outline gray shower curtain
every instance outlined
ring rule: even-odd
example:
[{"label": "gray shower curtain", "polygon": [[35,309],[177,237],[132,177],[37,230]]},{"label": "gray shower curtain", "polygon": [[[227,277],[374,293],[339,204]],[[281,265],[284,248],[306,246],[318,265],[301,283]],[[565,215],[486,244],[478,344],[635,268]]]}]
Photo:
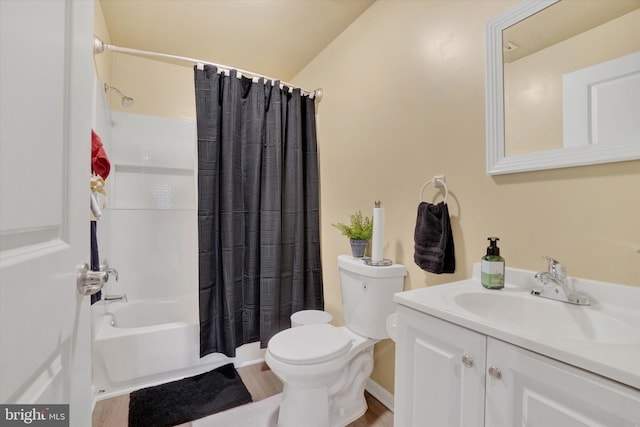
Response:
[{"label": "gray shower curtain", "polygon": [[289,91],[267,81],[254,82],[246,77],[238,78],[234,70],[227,77],[212,66],[205,66],[203,71],[194,66],[198,144],[198,209],[199,255],[200,357],[215,352],[235,357],[235,349],[243,344],[258,341],[265,347],[272,336],[290,325],[289,315],[303,309],[324,309],[319,233],[319,189],[314,100],[301,95],[299,88]]}]

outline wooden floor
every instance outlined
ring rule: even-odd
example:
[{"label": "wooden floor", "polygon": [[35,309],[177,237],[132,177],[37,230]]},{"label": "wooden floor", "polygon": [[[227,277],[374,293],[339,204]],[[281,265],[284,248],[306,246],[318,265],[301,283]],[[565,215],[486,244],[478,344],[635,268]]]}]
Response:
[{"label": "wooden floor", "polygon": [[[237,369],[239,374],[252,396],[254,402],[267,398],[282,391],[282,384],[265,363],[261,363]],[[97,402],[93,414],[92,427],[126,427],[128,422],[129,394]],[[368,409],[365,415],[349,425],[349,427],[393,427],[393,413],[368,393],[365,393]],[[191,423],[180,424],[180,427],[190,427]]]}]

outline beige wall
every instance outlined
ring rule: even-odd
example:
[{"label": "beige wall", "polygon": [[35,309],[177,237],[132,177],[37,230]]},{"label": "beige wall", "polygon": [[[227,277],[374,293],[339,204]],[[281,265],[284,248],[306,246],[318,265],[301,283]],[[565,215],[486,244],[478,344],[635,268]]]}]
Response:
[{"label": "beige wall", "polygon": [[[318,106],[318,131],[320,155],[322,223],[322,250],[327,310],[341,323],[341,307],[336,260],[338,254],[349,252],[349,243],[330,223],[345,222],[354,210],[372,211],[374,199],[381,199],[385,208],[385,256],[409,267],[404,289],[413,289],[470,277],[472,265],[484,255],[488,236],[498,235],[507,265],[536,271],[546,267],[541,255],[551,255],[566,264],[570,275],[640,287],[640,161],[489,177],[485,172],[484,25],[488,19],[515,4],[515,0],[476,1],[429,1],[378,0],[293,80],[304,88],[322,87],[326,94]],[[114,84],[137,99],[133,112],[188,118],[194,117],[192,70],[151,61],[147,60],[122,60],[114,57]],[[425,181],[438,174],[446,175],[456,252],[457,269],[454,275],[434,275],[420,270],[413,262],[413,234],[419,192]],[[393,392],[394,344],[388,339],[376,347],[376,365],[372,379]],[[424,191],[426,201],[441,200],[432,185]]]},{"label": "beige wall", "polygon": [[[536,270],[546,267],[540,255],[550,255],[565,263],[571,275],[640,286],[640,161],[490,177],[485,172],[484,23],[517,2],[513,1],[378,1],[297,76],[294,82],[308,88],[323,87],[325,95],[318,107],[321,183],[323,260],[327,309],[337,315],[341,309],[335,256],[348,251],[348,242],[329,224],[346,220],[350,211],[372,209],[374,200],[381,199],[385,207],[385,256],[408,266],[406,290],[469,277],[472,264],[484,256],[487,236],[498,235],[507,266]],[[419,191],[425,181],[438,174],[446,174],[458,266],[455,274],[439,276],[421,271],[413,262],[413,233]],[[373,380],[393,391],[393,344],[387,341],[377,346]],[[431,185],[424,193],[428,202],[437,194]]]},{"label": "beige wall", "polygon": [[[101,82],[111,84],[112,61],[113,61],[111,52],[105,52],[98,55],[94,55],[94,67],[97,75]],[[110,36],[105,21],[100,2],[95,0],[94,15],[94,35],[105,43],[110,43]]]},{"label": "beige wall", "polygon": [[[191,66],[159,61],[121,53],[105,51],[104,53],[94,56],[94,63],[101,82],[117,88],[126,95],[134,98],[135,102],[131,107],[122,107],[120,103],[121,97],[114,91],[107,91],[107,98],[113,110],[195,121],[195,93],[193,79],[193,70]],[[95,35],[106,43],[110,43],[110,38],[105,22],[100,2],[95,0]]]},{"label": "beige wall", "polygon": [[111,104],[113,109],[120,111],[195,121],[195,102],[194,75],[193,69],[188,66],[179,66],[165,62],[119,53],[113,53],[113,84],[126,94],[136,99],[134,105],[126,108],[121,106],[119,97],[111,97]]}]

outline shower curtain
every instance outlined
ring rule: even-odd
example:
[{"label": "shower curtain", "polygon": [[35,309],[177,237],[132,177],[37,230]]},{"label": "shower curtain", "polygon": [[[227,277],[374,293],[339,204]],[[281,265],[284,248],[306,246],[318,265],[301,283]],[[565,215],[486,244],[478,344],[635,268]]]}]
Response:
[{"label": "shower curtain", "polygon": [[271,337],[281,330],[290,326],[290,314],[303,309],[324,309],[319,233],[319,189],[314,100],[300,94],[300,90],[281,89],[278,82],[238,78],[236,71],[218,74],[216,67],[206,66],[202,70],[194,66],[198,144],[199,297],[200,305],[200,356],[219,351],[233,358],[237,347],[247,343],[259,341],[264,349]]}]

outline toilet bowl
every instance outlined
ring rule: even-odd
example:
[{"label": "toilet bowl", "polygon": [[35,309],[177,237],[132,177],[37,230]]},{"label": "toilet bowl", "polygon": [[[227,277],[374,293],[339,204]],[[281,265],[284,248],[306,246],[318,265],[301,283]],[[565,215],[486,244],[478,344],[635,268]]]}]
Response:
[{"label": "toilet bowl", "polygon": [[266,362],[274,373],[284,384],[278,419],[278,427],[343,427],[363,415],[367,408],[364,393],[365,384],[373,369],[373,352],[374,344],[387,336],[386,317],[396,310],[392,298],[393,293],[402,291],[406,267],[396,264],[380,267],[366,266],[362,260],[341,254],[338,259],[345,326],[337,327],[329,324],[331,314],[320,311],[304,311],[292,314],[292,324],[297,326],[278,333],[269,341],[265,357]]}]

